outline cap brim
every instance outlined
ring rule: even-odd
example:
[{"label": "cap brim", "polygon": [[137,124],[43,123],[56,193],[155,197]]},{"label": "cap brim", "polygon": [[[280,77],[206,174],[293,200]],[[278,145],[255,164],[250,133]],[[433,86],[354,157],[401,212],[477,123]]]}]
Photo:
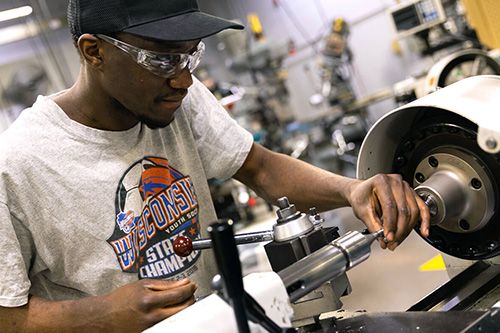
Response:
[{"label": "cap brim", "polygon": [[124,29],[123,32],[146,38],[170,41],[187,41],[201,39],[215,34],[226,29],[244,29],[243,25],[204,13],[196,11],[147,23],[140,25]]}]

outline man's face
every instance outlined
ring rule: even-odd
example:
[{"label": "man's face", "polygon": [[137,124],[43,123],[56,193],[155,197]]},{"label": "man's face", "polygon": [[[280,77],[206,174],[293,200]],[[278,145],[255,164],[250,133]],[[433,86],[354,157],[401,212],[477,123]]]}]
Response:
[{"label": "man's face", "polygon": [[[106,66],[103,79],[106,92],[110,97],[115,99],[118,107],[124,117],[139,120],[151,128],[165,127],[173,120],[175,111],[180,107],[182,100],[187,95],[187,88],[193,83],[190,71],[186,68],[177,76],[167,79],[154,74],[137,64],[131,56],[111,44],[101,41],[102,43],[106,43],[108,59],[105,59]],[[134,46],[147,50],[164,53],[190,53],[195,50],[200,40],[184,42],[156,42],[125,34],[117,34],[117,39]]]}]

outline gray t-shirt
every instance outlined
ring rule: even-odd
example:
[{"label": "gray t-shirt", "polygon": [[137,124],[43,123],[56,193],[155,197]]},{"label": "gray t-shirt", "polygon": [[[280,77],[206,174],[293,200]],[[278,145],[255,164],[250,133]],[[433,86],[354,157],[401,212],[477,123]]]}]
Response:
[{"label": "gray t-shirt", "polygon": [[185,259],[172,253],[172,240],[182,234],[193,239],[208,237],[206,227],[217,219],[206,179],[229,179],[242,165],[252,145],[253,137],[233,120],[197,79],[194,83],[170,126],[153,131],[140,123],[127,131],[105,131],[87,127],[70,119],[49,97],[40,97],[32,108],[26,110],[0,137],[0,306],[20,306],[27,303],[29,294],[54,300],[75,299],[107,293],[139,278],[177,279],[187,277],[199,284],[198,295],[209,294],[209,284],[216,271],[212,251],[196,251]]}]

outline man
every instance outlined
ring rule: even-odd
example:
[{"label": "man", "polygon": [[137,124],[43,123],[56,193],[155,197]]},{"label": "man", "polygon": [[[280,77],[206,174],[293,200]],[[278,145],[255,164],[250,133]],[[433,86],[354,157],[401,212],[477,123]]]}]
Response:
[{"label": "man", "polygon": [[195,252],[187,259],[174,256],[171,246],[176,236],[207,237],[206,226],[216,220],[207,183],[210,178],[226,179],[232,177],[246,184],[271,203],[285,195],[302,210],[314,206],[322,210],[350,205],[371,231],[379,230],[383,214],[387,245],[392,251],[421,219],[421,233],[428,234],[429,214],[424,203],[398,175],[380,175],[366,181],[350,179],[327,172],[254,144],[250,135],[229,118],[210,93],[190,73],[196,66],[203,51],[201,39],[227,28],[243,28],[236,24],[199,12],[196,0],[86,0],[70,0],[69,24],[82,59],[80,74],[75,85],[68,90],[48,97],[40,97],[0,138],[0,322],[6,331],[140,331],[193,304],[195,289],[200,296],[209,293],[208,283],[216,272],[211,251]]}]

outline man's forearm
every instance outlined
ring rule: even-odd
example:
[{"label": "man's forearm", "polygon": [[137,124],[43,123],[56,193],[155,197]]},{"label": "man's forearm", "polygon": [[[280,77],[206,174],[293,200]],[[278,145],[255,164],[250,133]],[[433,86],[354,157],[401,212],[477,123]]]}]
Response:
[{"label": "man's forearm", "polygon": [[106,324],[103,317],[105,313],[101,307],[102,303],[98,297],[95,297],[72,301],[49,301],[45,299],[32,296],[26,306],[12,308],[0,307],[0,321],[2,324],[2,331],[7,332],[41,332],[94,331],[102,331],[106,330]]},{"label": "man's forearm", "polygon": [[429,233],[430,217],[428,208],[424,202],[401,176],[396,174],[384,175],[380,174],[363,181],[337,175],[284,155],[271,152],[255,143],[244,164],[234,177],[249,186],[259,195],[274,204],[280,196],[287,196],[290,202],[295,204],[299,210],[304,211],[311,207],[316,207],[320,212],[348,205],[352,206],[354,215],[362,221],[373,232],[384,226],[384,236],[388,243],[380,242],[382,248],[389,247],[392,251],[403,241],[419,221],[421,221],[420,229],[422,234],[427,237]]},{"label": "man's forearm", "polygon": [[301,210],[306,211],[313,206],[322,211],[350,205],[349,196],[353,186],[360,181],[332,173],[291,157],[269,151],[258,145],[254,145],[244,165],[234,177],[250,187],[259,195],[271,203],[275,203],[279,197],[285,196]]}]

